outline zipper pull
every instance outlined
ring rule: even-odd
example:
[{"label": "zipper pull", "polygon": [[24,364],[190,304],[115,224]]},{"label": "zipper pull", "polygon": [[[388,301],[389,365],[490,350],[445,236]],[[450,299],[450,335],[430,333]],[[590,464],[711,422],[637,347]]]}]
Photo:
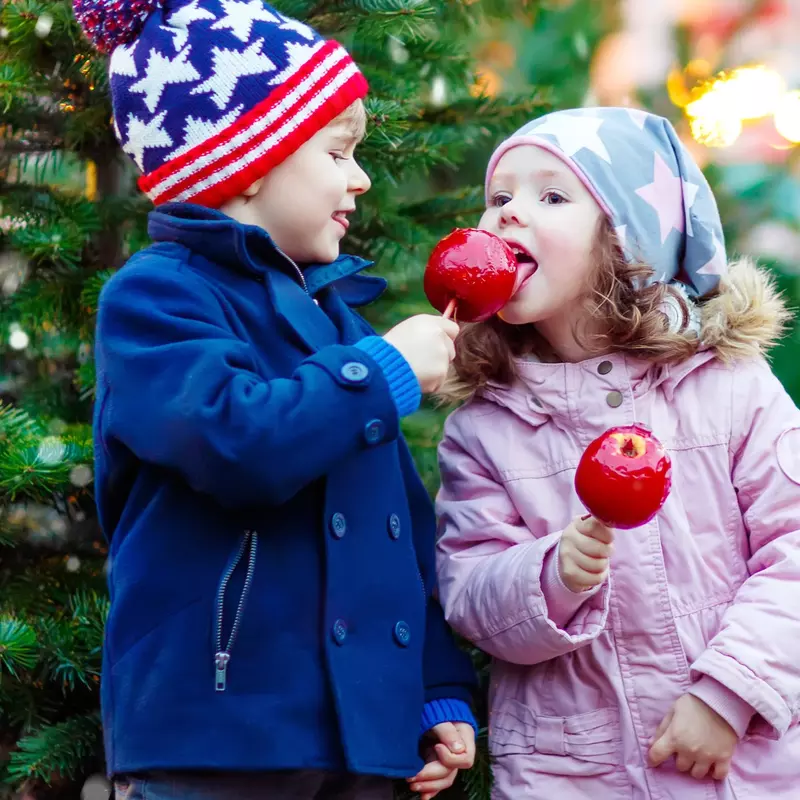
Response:
[{"label": "zipper pull", "polygon": [[226,679],[227,667],[231,656],[225,652],[218,652],[215,656],[215,688],[217,692],[223,692],[226,688]]}]

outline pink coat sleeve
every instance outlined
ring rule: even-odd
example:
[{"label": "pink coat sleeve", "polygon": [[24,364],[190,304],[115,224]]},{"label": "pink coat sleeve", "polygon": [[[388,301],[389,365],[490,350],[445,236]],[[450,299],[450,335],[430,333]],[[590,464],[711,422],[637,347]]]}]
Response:
[{"label": "pink coat sleeve", "polygon": [[[448,420],[439,453],[442,484],[437,500],[439,535],[437,547],[437,573],[440,597],[448,622],[460,634],[491,655],[508,662],[530,665],[552,659],[588,643],[602,632],[608,615],[608,584],[603,585],[598,592],[566,598],[545,568],[548,554],[559,544],[560,532],[529,531],[500,480],[495,477],[473,429],[468,406],[456,411]],[[545,586],[551,586],[553,607],[549,609]]]},{"label": "pink coat sleeve", "polygon": [[749,540],[749,578],[744,582],[723,618],[722,628],[692,666],[693,676],[702,681],[706,675],[736,694],[756,712],[751,731],[777,738],[800,719],[800,412],[764,361],[739,366],[733,378],[731,457],[731,473]]}]

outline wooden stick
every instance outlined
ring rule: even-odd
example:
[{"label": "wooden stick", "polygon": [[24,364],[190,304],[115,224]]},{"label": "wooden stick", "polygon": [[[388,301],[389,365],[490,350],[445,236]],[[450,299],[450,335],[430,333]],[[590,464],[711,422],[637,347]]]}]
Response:
[{"label": "wooden stick", "polygon": [[446,319],[455,318],[455,314],[457,305],[457,299],[453,298],[449,303],[447,307],[444,312],[443,317]]}]

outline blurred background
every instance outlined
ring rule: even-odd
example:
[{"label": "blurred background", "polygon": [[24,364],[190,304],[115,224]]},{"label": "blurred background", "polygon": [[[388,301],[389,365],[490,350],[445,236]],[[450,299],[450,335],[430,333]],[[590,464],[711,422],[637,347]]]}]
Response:
[{"label": "blurred background", "polygon": [[[455,226],[475,226],[482,210],[482,173],[494,145],[526,121],[556,108],[624,104],[668,116],[705,172],[718,198],[730,256],[749,253],[774,272],[794,311],[800,297],[800,0],[327,0],[282,0],[273,4],[349,45],[370,80],[369,133],[359,158],[374,180],[344,247],[375,261],[374,271],[389,278],[391,289],[367,314],[380,331],[412,313],[431,310],[422,292],[421,273],[432,246]],[[92,489],[93,326],[98,292],[129,255],[147,244],[146,219],[151,204],[136,191],[134,168],[115,145],[105,63],[81,38],[67,0],[3,0],[0,18],[0,797],[106,799],[98,709],[101,640],[106,610],[107,547],[97,526]],[[438,481],[435,449],[445,414],[427,405],[403,425],[431,493]],[[800,352],[795,324],[773,356],[774,369],[796,401],[800,401]],[[449,797],[487,798],[490,774],[484,753],[479,767]]]}]

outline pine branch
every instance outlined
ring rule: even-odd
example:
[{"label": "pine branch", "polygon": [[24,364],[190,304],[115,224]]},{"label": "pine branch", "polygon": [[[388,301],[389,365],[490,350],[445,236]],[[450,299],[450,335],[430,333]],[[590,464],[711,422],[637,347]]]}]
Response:
[{"label": "pine branch", "polygon": [[10,617],[0,617],[0,671],[4,670],[14,677],[19,677],[21,670],[32,670],[38,660],[37,651],[37,638],[34,629],[24,622]]},{"label": "pine branch", "polygon": [[18,750],[12,753],[7,771],[12,780],[21,780],[27,778],[35,778],[46,781],[52,780],[54,776],[64,776],[73,778],[95,759],[102,742],[100,713],[92,712],[77,715],[55,725],[42,728],[36,732],[20,739],[17,744]]}]

